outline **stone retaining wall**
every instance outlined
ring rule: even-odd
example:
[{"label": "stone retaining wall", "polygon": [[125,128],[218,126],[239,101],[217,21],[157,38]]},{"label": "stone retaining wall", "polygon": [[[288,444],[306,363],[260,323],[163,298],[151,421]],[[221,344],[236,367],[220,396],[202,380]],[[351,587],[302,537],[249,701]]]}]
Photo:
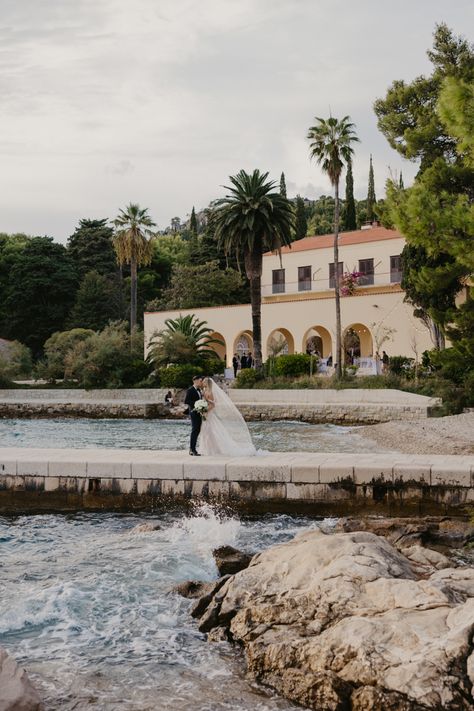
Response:
[{"label": "stone retaining wall", "polygon": [[[397,419],[415,419],[429,416],[432,408],[440,404],[440,400],[394,390],[365,390],[361,389],[331,390],[231,390],[228,393],[246,420],[298,420],[314,423],[372,424]],[[96,390],[46,390],[0,390],[0,418],[63,417],[116,418],[185,418],[183,407],[169,408],[163,403],[167,390],[157,389]]]},{"label": "stone retaining wall", "polygon": [[397,420],[409,420],[428,417],[427,408],[392,404],[340,404],[334,403],[309,405],[305,404],[283,404],[279,405],[247,403],[238,403],[237,407],[247,421],[264,420],[276,421],[281,420],[298,420],[314,424],[321,423],[344,424],[373,424]]},{"label": "stone retaining wall", "polygon": [[32,511],[100,509],[115,510],[149,509],[153,507],[188,503],[197,498],[253,512],[277,511],[305,513],[315,515],[345,515],[349,513],[414,514],[468,514],[474,506],[474,457],[385,454],[366,455],[310,453],[274,453],[261,457],[239,458],[210,457],[192,458],[182,452],[162,452],[119,450],[52,450],[0,449],[0,512],[5,514]]},{"label": "stone retaining wall", "polygon": [[164,403],[131,403],[109,402],[73,402],[69,403],[61,402],[39,402],[27,401],[23,402],[0,402],[0,418],[39,418],[62,417],[81,417],[94,419],[109,418],[153,419],[164,418],[176,418],[180,419],[184,416],[182,411],[167,407]]}]

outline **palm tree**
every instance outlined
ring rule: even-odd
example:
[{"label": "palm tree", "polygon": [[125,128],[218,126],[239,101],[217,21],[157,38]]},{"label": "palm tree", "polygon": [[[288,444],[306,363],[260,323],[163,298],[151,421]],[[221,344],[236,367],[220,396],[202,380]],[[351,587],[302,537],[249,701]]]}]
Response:
[{"label": "palm tree", "polygon": [[113,243],[119,265],[129,264],[131,272],[130,324],[132,333],[136,327],[137,317],[137,266],[144,266],[150,263],[152,258],[154,233],[149,229],[155,226],[146,208],[141,208],[138,204],[130,203],[124,210],[120,210],[119,215],[113,222],[117,230],[113,239]]},{"label": "palm tree", "polygon": [[207,322],[198,320],[195,314],[179,316],[175,319],[165,319],[166,328],[154,333],[149,343],[149,357],[151,361],[158,363],[188,363],[199,356],[206,357],[217,356],[213,346],[220,345],[225,345],[223,341],[212,336],[212,329],[208,327]]},{"label": "palm tree", "polygon": [[261,282],[263,253],[267,251],[277,251],[280,255],[282,246],[291,244],[294,224],[294,212],[291,203],[279,191],[274,191],[275,182],[267,180],[268,174],[255,169],[251,175],[242,170],[235,176],[230,176],[232,187],[225,186],[231,193],[216,202],[215,222],[216,228],[216,238],[226,254],[234,252],[237,256],[243,258],[246,273],[250,283],[254,357],[256,369],[262,367],[261,318]]},{"label": "palm tree", "polygon": [[334,360],[336,364],[336,377],[341,378],[342,372],[340,290],[338,246],[340,207],[339,202],[339,183],[344,164],[349,165],[353,154],[352,144],[359,141],[354,131],[355,125],[350,122],[350,116],[345,116],[340,121],[335,118],[324,119],[316,117],[316,125],[309,128],[307,137],[310,141],[310,158],[314,158],[328,176],[334,189],[335,196],[334,219],[334,270],[336,317],[336,354]]}]

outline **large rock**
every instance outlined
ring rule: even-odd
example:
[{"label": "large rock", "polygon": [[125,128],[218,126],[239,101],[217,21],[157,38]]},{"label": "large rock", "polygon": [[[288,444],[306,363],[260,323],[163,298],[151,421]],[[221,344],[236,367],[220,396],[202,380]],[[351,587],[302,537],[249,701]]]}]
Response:
[{"label": "large rock", "polygon": [[29,680],[26,671],[16,663],[16,662],[4,649],[0,648],[0,711],[42,711],[44,707],[37,692]]},{"label": "large rock", "polygon": [[289,543],[274,547],[254,557],[248,568],[229,578],[214,595],[202,613],[200,629],[207,632],[218,627],[220,638],[224,627],[231,638],[244,646],[249,671],[257,680],[272,687],[292,701],[320,711],[342,709],[367,710],[452,709],[473,709],[474,651],[472,639],[474,630],[474,569],[465,567],[434,569],[445,562],[438,559],[422,563],[431,564],[431,574],[419,572],[420,561],[413,563],[385,539],[369,532],[327,534],[313,530],[302,534]]},{"label": "large rock", "polygon": [[247,567],[252,559],[253,555],[240,551],[229,545],[225,545],[213,550],[213,554],[218,571],[220,576],[237,573]]}]

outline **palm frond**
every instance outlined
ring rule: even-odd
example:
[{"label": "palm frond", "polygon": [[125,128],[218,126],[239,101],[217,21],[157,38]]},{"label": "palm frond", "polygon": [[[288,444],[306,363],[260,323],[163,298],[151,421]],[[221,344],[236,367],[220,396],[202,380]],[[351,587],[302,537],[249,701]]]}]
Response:
[{"label": "palm frond", "polygon": [[339,181],[343,167],[350,162],[354,151],[352,144],[359,141],[355,133],[355,126],[350,120],[350,116],[344,116],[341,120],[331,117],[327,119],[315,117],[316,124],[309,128],[307,137],[310,142],[310,158],[315,159],[322,169],[328,176],[333,186]]},{"label": "palm frond", "polygon": [[148,213],[148,208],[141,208],[138,204],[130,203],[125,209],[121,209],[117,217],[113,222],[114,226],[117,228],[113,241],[118,263],[122,265],[130,264],[134,259],[138,265],[146,265],[150,263],[153,255],[153,243],[155,238],[155,234],[151,229],[155,224]]}]

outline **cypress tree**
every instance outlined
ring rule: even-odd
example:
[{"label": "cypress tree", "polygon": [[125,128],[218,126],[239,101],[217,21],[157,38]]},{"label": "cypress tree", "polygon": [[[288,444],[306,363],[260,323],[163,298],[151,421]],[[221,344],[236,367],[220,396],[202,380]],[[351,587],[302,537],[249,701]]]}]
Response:
[{"label": "cypress tree", "polygon": [[193,206],[190,219],[190,229],[191,233],[196,234],[197,234],[198,230],[197,218],[196,217],[195,210],[194,206]]},{"label": "cypress tree", "polygon": [[307,233],[307,221],[305,209],[304,200],[298,195],[296,199],[295,226],[295,240],[299,240],[305,237]]},{"label": "cypress tree", "polygon": [[403,190],[404,188],[404,184],[403,180],[402,171],[400,171],[399,185],[399,189]]},{"label": "cypress tree", "polygon": [[287,198],[287,194],[285,176],[284,172],[281,173],[280,184],[280,193],[283,197]]},{"label": "cypress tree", "polygon": [[353,189],[353,184],[352,163],[349,161],[347,168],[346,179],[345,202],[345,209],[344,228],[346,231],[357,230],[356,211]]},{"label": "cypress tree", "polygon": [[369,179],[368,184],[367,207],[367,214],[366,218],[367,222],[372,222],[375,216],[374,211],[374,207],[376,203],[375,187],[374,178],[374,174],[372,160],[372,155],[370,155]]}]

